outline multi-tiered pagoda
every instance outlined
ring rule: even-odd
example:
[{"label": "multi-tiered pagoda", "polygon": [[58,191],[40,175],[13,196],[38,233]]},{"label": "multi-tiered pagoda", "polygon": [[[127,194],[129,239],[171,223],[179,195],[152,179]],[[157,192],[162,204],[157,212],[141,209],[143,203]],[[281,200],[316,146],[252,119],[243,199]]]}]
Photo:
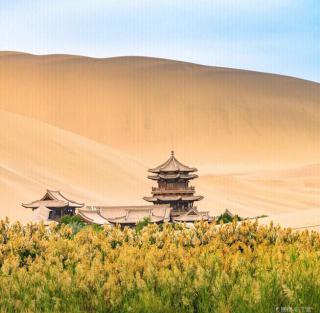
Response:
[{"label": "multi-tiered pagoda", "polygon": [[194,209],[194,202],[203,199],[203,197],[195,194],[195,189],[193,186],[189,186],[189,181],[198,177],[198,175],[194,174],[198,169],[189,167],[183,164],[176,159],[172,150],[170,158],[166,162],[155,168],[147,170],[154,174],[147,177],[150,179],[158,182],[158,187],[152,187],[152,197],[144,197],[143,199],[154,204],[169,204],[172,209],[173,215],[183,214]]}]

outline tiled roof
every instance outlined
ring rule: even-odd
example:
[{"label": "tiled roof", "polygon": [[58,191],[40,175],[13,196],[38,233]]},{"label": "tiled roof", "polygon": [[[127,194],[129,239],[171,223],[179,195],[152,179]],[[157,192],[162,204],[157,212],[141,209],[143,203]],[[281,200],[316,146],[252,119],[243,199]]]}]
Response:
[{"label": "tiled roof", "polygon": [[28,208],[37,208],[41,207],[52,208],[60,208],[67,207],[69,203],[67,201],[63,200],[37,200],[27,204],[22,204],[23,207]]},{"label": "tiled roof", "polygon": [[41,199],[48,197],[54,200],[64,200],[68,202],[70,207],[83,207],[84,205],[84,203],[80,203],[73,200],[71,200],[64,196],[59,190],[55,191],[51,190],[47,190],[47,191],[43,198]]},{"label": "tiled roof", "polygon": [[172,150],[170,158],[164,163],[153,169],[149,169],[149,172],[155,173],[166,172],[194,172],[198,170],[195,168],[191,168],[183,164],[176,159],[174,155],[174,153]]},{"label": "tiled roof", "polygon": [[143,199],[150,202],[161,201],[180,201],[178,200],[187,201],[198,201],[203,199],[203,196],[183,196],[179,195],[175,196],[171,195],[169,196],[161,196],[155,195],[152,197],[143,197]]},{"label": "tiled roof", "polygon": [[41,206],[48,207],[46,208],[55,207],[67,207],[80,208],[84,206],[84,203],[80,203],[69,199],[63,195],[62,195],[60,191],[47,190],[45,194],[41,199],[33,201],[33,202],[21,205],[27,208],[37,208]]},{"label": "tiled roof", "polygon": [[148,178],[154,180],[165,179],[163,180],[178,179],[178,178],[185,179],[189,179],[187,180],[198,178],[198,175],[194,174],[184,173],[179,172],[181,173],[168,174],[170,173],[163,173],[155,175],[149,175]]},{"label": "tiled roof", "polygon": [[91,224],[97,224],[99,225],[110,224],[107,219],[106,219],[100,214],[100,210],[94,210],[82,209],[78,209],[77,214],[88,223]]},{"label": "tiled roof", "polygon": [[208,220],[209,218],[209,213],[207,212],[199,212],[196,208],[192,208],[187,212],[178,216],[172,216],[172,220],[176,222],[192,222],[204,220]]},{"label": "tiled roof", "polygon": [[90,219],[93,221],[99,214],[102,219],[108,222],[114,224],[136,224],[141,221],[145,218],[149,218],[151,223],[165,222],[170,220],[170,215],[171,209],[169,205],[154,205],[150,206],[134,206],[102,207],[94,208],[93,210],[87,209],[86,210],[80,209],[78,210],[78,214],[88,222],[91,222]]}]

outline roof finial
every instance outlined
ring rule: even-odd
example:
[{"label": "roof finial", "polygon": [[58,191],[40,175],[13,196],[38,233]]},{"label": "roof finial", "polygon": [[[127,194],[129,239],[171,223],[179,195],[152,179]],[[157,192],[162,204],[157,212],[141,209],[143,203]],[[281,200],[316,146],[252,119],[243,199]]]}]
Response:
[{"label": "roof finial", "polygon": [[174,156],[174,150],[172,150],[171,153],[172,156]]}]

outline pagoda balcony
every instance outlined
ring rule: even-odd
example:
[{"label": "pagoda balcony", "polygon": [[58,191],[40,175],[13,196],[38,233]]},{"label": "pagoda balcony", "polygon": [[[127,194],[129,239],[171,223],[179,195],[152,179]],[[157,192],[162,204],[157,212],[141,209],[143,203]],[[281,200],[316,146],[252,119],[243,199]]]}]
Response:
[{"label": "pagoda balcony", "polygon": [[194,194],[195,190],[195,187],[191,186],[192,187],[176,188],[178,187],[172,188],[172,187],[166,188],[152,187],[152,194],[156,195],[167,194],[182,194],[180,193],[187,194]]}]

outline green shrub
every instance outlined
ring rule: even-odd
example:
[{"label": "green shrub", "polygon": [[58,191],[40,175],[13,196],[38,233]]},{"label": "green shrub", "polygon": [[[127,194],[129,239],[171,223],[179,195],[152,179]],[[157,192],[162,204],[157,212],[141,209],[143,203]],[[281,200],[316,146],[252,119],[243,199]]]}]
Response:
[{"label": "green shrub", "polygon": [[80,217],[76,215],[72,216],[68,215],[66,215],[62,217],[59,222],[62,224],[67,224],[65,225],[74,224],[78,224],[83,226],[87,225],[86,224]]},{"label": "green shrub", "polygon": [[75,234],[80,230],[87,225],[80,217],[75,215],[76,216],[65,215],[59,220],[60,225],[67,225],[72,228],[72,233]]},{"label": "green shrub", "polygon": [[236,221],[240,221],[243,219],[238,216],[239,215],[232,216],[227,213],[224,213],[219,216],[218,217],[216,220],[218,224],[223,223],[221,224],[229,223],[235,220]]},{"label": "green shrub", "polygon": [[151,221],[151,219],[150,218],[146,218],[146,217],[141,221],[140,221],[137,223],[135,228],[137,232],[140,232],[144,227],[149,225]]}]

